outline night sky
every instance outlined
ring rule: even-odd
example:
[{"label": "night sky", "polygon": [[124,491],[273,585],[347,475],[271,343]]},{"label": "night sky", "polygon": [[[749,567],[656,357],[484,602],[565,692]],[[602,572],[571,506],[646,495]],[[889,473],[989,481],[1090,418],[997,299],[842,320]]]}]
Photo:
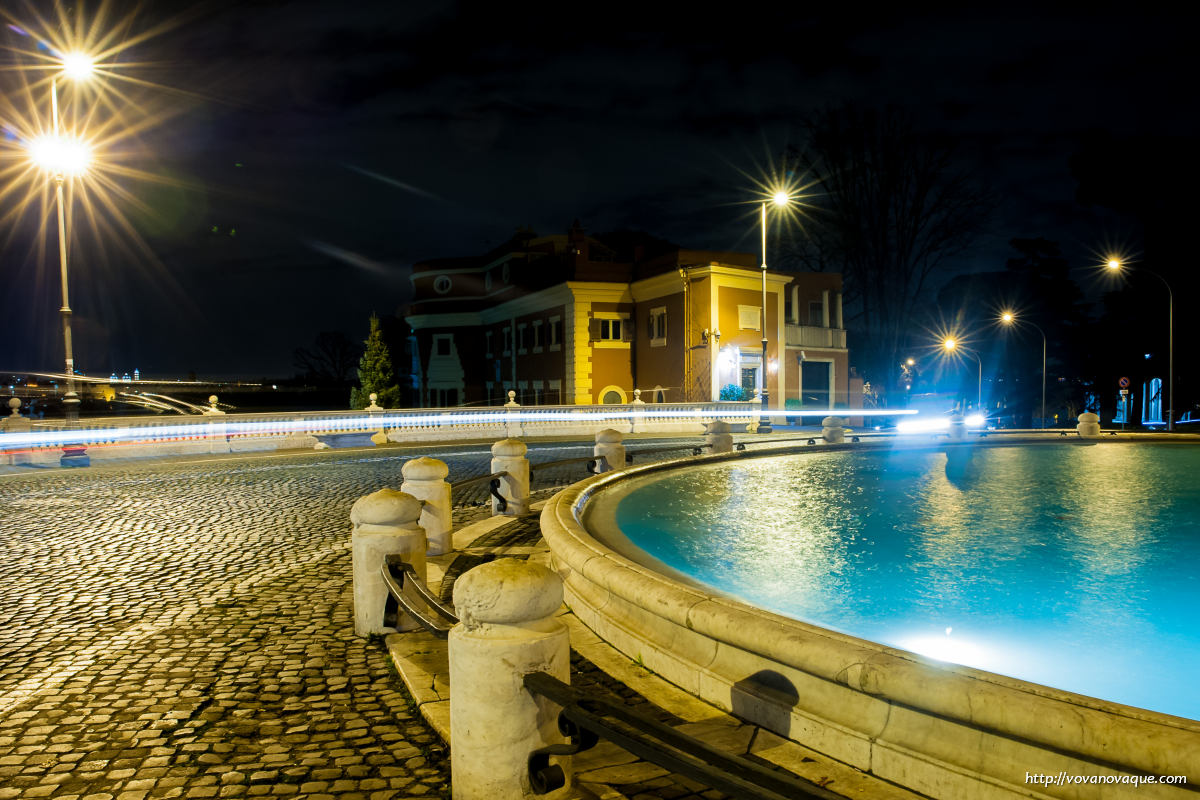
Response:
[{"label": "night sky", "polygon": [[[122,53],[118,70],[156,85],[128,89],[160,123],[122,143],[122,159],[167,182],[126,179],[120,183],[146,210],[120,198],[135,231],[82,232],[71,258],[77,366],[88,374],[133,371],[161,377],[286,376],[293,374],[292,352],[328,329],[362,340],[368,315],[402,311],[414,261],[483,252],[524,224],[544,235],[564,232],[576,217],[591,234],[632,227],[692,248],[756,251],[753,179],[764,177],[789,144],[799,143],[805,116],[829,105],[900,106],[925,131],[953,137],[962,162],[1000,201],[986,234],[950,267],[953,273],[1001,269],[1014,236],[1057,240],[1073,264],[1090,265],[1109,244],[1136,253],[1144,246],[1138,220],[1103,207],[1079,205],[1069,159],[1089,137],[1195,137],[1199,131],[1189,74],[1196,19],[1131,12],[1130,4],[1075,4],[1072,10],[1025,12],[1007,3],[990,11],[896,5],[882,13],[857,4],[736,4],[705,15],[697,4],[661,9],[655,4],[299,2],[208,4],[177,18],[147,7],[131,20],[131,33],[168,22],[161,33]],[[2,263],[0,369],[62,369],[54,243],[39,260],[29,219],[7,229]],[[6,47],[28,47],[28,39],[9,30],[0,34]],[[127,6],[110,3],[113,18],[127,19]],[[20,4],[6,5],[11,22],[23,13]],[[28,6],[51,15],[48,3]]]}]

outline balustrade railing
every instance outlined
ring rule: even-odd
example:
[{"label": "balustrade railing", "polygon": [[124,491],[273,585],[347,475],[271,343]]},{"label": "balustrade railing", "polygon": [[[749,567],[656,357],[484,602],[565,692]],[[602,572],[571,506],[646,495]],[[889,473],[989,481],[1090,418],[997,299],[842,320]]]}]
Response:
[{"label": "balustrade railing", "polygon": [[241,413],[213,416],[166,418],[159,416],[115,417],[83,419],[76,428],[57,421],[33,421],[28,431],[0,433],[0,451],[52,449],[69,442],[95,446],[203,441],[242,442],[298,435],[320,436],[384,431],[399,440],[421,441],[423,433],[446,438],[486,438],[498,435],[553,435],[557,433],[587,433],[599,426],[628,425],[633,432],[660,430],[691,423],[702,424],[719,418],[732,422],[749,422],[756,418],[757,407],[745,402],[683,404],[641,404],[594,406],[549,406],[502,408],[409,409],[378,411]]}]

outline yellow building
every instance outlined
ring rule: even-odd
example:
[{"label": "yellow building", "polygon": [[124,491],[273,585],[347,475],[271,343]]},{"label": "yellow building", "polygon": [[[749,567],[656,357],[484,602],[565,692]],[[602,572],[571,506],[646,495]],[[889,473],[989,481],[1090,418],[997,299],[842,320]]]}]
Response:
[{"label": "yellow building", "polygon": [[[715,401],[729,383],[742,389],[749,400],[763,387],[763,275],[751,254],[673,249],[648,259],[639,252],[622,261],[609,246],[585,235],[577,222],[565,235],[538,237],[526,231],[487,255],[433,260],[414,265],[414,300],[405,317],[415,334],[421,404],[429,406],[500,405],[513,390],[522,405],[628,403],[638,390],[645,403]],[[845,331],[841,324],[841,275],[824,273],[787,274],[766,272],[766,378],[770,407],[826,408],[856,406],[862,392],[852,393]]]}]

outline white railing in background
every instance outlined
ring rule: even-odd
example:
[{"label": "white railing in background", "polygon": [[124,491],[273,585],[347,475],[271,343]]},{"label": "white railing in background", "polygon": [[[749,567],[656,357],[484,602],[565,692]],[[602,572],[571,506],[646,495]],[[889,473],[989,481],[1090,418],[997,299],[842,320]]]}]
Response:
[{"label": "white railing in background", "polygon": [[813,326],[787,325],[785,329],[787,346],[800,347],[829,348],[846,349],[846,330],[838,328],[828,328]]},{"label": "white railing in background", "polygon": [[491,438],[515,435],[551,435],[593,432],[598,426],[665,429],[691,424],[698,426],[715,419],[749,423],[756,418],[757,406],[747,402],[602,406],[544,406],[524,408],[469,408],[388,410],[370,413],[362,411],[290,412],[164,418],[160,416],[119,417],[82,419],[76,429],[59,422],[32,422],[29,430],[0,433],[0,453],[58,448],[65,444],[97,446],[225,441],[232,445],[275,439],[280,437],[386,433],[395,441],[417,441],[450,438]]}]

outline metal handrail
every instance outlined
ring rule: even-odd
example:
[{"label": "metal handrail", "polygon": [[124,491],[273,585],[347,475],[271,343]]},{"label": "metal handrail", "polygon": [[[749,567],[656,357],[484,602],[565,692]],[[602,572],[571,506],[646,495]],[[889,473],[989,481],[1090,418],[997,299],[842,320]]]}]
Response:
[{"label": "metal handrail", "polygon": [[417,573],[414,566],[399,555],[388,555],[381,567],[382,577],[389,591],[389,595],[384,614],[384,624],[389,627],[396,627],[401,609],[415,620],[425,629],[439,638],[447,638],[449,631],[459,620],[451,608],[443,603],[428,588]]},{"label": "metal handrail", "polygon": [[543,697],[560,706],[558,727],[569,743],[541,748],[530,753],[528,764],[531,787],[536,794],[544,794],[565,786],[565,774],[559,765],[550,763],[550,757],[570,755],[589,749],[603,738],[632,754],[741,800],[841,800],[840,796],[802,778],[776,771],[746,758],[717,749],[668,725],[598,696],[584,693],[546,673],[537,672],[524,675],[523,684],[531,694]]},{"label": "metal handrail", "polygon": [[531,472],[541,469],[578,463],[585,463],[589,473],[594,473],[597,465],[599,461],[603,461],[607,464],[607,459],[603,456],[584,456],[575,458],[563,459],[549,462],[531,463],[530,468]]},{"label": "metal handrail", "polygon": [[500,479],[510,474],[507,470],[486,475],[461,480],[450,484],[451,493],[479,483],[487,482],[489,486],[489,492],[496,499],[498,510],[502,512],[507,510],[507,500],[499,493]]}]

